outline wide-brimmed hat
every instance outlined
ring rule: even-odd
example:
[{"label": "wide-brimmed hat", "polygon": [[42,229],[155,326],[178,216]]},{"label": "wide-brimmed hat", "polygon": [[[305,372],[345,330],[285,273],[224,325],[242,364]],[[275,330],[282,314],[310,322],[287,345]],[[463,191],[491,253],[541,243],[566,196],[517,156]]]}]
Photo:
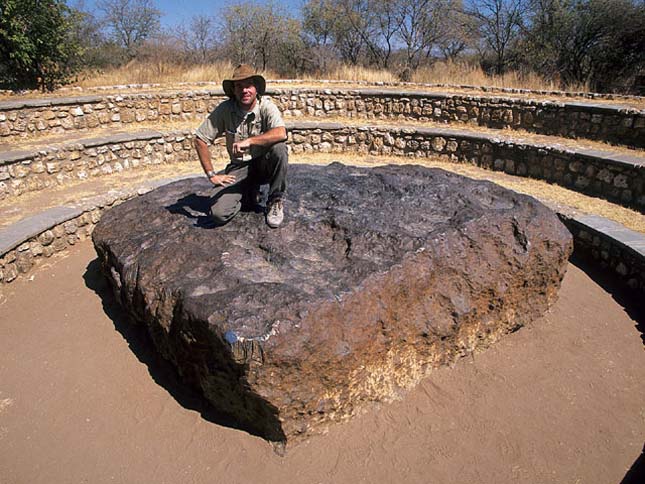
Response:
[{"label": "wide-brimmed hat", "polygon": [[247,64],[240,64],[235,69],[231,78],[223,80],[222,85],[224,91],[228,97],[233,98],[234,96],[234,82],[247,79],[252,78],[259,95],[264,95],[266,88],[266,81],[261,75],[257,74],[251,66]]}]

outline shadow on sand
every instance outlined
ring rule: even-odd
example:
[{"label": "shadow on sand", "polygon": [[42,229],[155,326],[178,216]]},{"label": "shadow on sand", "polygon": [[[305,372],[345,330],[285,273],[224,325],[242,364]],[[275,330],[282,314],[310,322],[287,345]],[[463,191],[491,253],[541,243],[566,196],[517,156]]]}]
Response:
[{"label": "shadow on sand", "polygon": [[[636,290],[631,290],[625,287],[622,281],[610,271],[601,269],[597,263],[592,261],[585,257],[581,257],[574,252],[570,262],[587,274],[593,281],[604,289],[620,306],[624,308],[629,317],[634,320],[636,329],[640,332],[641,340],[645,346],[645,306],[642,301],[642,293],[639,294]],[[619,484],[640,484],[645,483],[645,444],[642,452],[632,465],[627,473]]]},{"label": "shadow on sand", "polygon": [[623,479],[619,484],[641,484],[645,482],[645,444],[642,452],[633,464]]},{"label": "shadow on sand", "polygon": [[592,280],[606,291],[620,306],[624,308],[629,317],[634,320],[636,329],[640,332],[642,341],[645,346],[645,304],[643,304],[643,299],[642,292],[625,287],[624,282],[619,279],[611,270],[600,268],[597,263],[579,255],[574,252],[570,262],[587,274]]},{"label": "shadow on sand", "polygon": [[97,294],[101,299],[104,312],[112,321],[116,330],[120,333],[127,342],[131,350],[140,362],[146,365],[151,376],[155,382],[166,390],[184,408],[199,412],[204,419],[215,424],[243,431],[264,439],[261,434],[254,430],[241,425],[231,417],[215,410],[201,393],[182,382],[174,366],[157,353],[145,327],[139,324],[134,323],[127,313],[123,310],[116,300],[111,288],[102,273],[99,260],[95,259],[89,263],[83,276],[86,286]]},{"label": "shadow on sand", "polygon": [[[89,263],[83,276],[86,286],[97,294],[101,299],[104,312],[113,322],[115,328],[123,337],[139,361],[145,364],[154,381],[168,391],[175,400],[186,409],[196,411],[207,421],[223,426],[243,431],[264,439],[263,435],[253,429],[242,426],[233,418],[214,409],[201,393],[189,387],[182,382],[174,366],[159,355],[154,349],[153,343],[144,326],[134,323],[117,302],[111,288],[102,273],[99,260],[95,259]],[[569,261],[583,271],[614,298],[616,302],[623,307],[630,317],[634,320],[641,335],[641,339],[645,345],[645,308],[638,293],[624,288],[617,277],[587,260],[575,255]],[[199,219],[203,217],[209,219],[204,215],[193,215],[191,211],[200,211],[209,198],[193,195],[180,200],[168,209],[177,211],[189,217]],[[645,482],[645,445],[642,454],[637,458],[620,484],[633,484]]]}]

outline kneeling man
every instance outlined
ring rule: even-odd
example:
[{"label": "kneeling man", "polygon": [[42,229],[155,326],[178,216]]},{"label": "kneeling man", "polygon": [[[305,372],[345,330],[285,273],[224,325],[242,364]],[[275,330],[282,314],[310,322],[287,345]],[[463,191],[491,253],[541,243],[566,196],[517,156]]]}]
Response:
[{"label": "kneeling man", "polygon": [[[260,201],[260,185],[269,184],[266,219],[268,225],[274,229],[282,223],[284,215],[283,197],[285,193],[288,159],[286,142],[287,136],[285,125],[279,110],[271,101],[262,97],[266,89],[266,80],[255,73],[251,66],[242,64],[235,69],[231,79],[223,80],[223,89],[229,99],[219,104],[196,131],[195,145],[201,165],[210,181],[217,187],[211,208],[211,215],[217,224],[225,224],[237,214],[245,203],[256,206]],[[225,136],[230,162],[222,173],[214,172],[208,145],[221,136]]]}]

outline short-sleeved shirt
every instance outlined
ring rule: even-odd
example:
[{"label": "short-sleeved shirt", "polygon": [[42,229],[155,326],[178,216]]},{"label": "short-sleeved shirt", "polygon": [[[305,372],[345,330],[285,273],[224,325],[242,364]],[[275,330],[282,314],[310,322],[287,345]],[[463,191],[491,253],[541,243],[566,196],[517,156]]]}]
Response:
[{"label": "short-sleeved shirt", "polygon": [[241,140],[258,135],[276,127],[284,127],[285,125],[280,112],[273,102],[265,98],[260,98],[252,110],[247,112],[240,109],[235,99],[230,99],[219,104],[200,126],[196,131],[196,136],[209,144],[219,137],[225,134],[228,154],[232,162],[246,161],[264,154],[265,148],[252,146],[249,154],[244,159],[236,159],[232,153],[232,145],[234,141]]}]

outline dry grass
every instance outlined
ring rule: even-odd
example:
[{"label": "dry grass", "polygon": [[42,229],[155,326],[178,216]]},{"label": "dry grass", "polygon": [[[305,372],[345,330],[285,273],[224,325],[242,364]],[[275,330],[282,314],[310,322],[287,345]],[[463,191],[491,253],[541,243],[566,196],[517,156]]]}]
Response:
[{"label": "dry grass", "polygon": [[[144,84],[159,83],[166,84],[208,82],[218,82],[230,75],[234,67],[229,61],[219,61],[204,65],[187,65],[165,61],[145,62],[135,60],[123,66],[102,72],[86,72],[81,81],[73,84],[82,87],[89,87],[132,84]],[[487,76],[480,67],[464,63],[438,62],[429,67],[421,67],[413,74],[412,81],[417,83],[462,85],[518,88],[553,91],[559,88],[556,83],[548,81],[533,74],[522,74],[518,72],[510,72],[502,76]],[[396,73],[386,70],[340,64],[316,75],[305,75],[302,80],[315,82],[321,79],[343,81],[396,83],[398,79]],[[262,74],[269,79],[280,79],[279,75],[271,70]],[[571,90],[586,91],[585,86],[572,86]]]},{"label": "dry grass", "polygon": [[[135,60],[121,67],[101,72],[86,73],[83,80],[73,85],[85,87],[107,86],[111,85],[159,83],[166,84],[207,82],[214,82],[218,83],[229,76],[235,67],[229,61],[220,61],[205,65],[185,65],[168,62],[141,62]],[[397,78],[389,71],[371,69],[359,66],[342,65],[328,72],[315,76],[306,76],[302,79],[314,82],[322,78],[331,80],[381,82],[396,82]],[[262,73],[266,79],[281,79],[277,72],[267,71]]]},{"label": "dry grass", "polygon": [[[219,82],[230,76],[235,66],[227,61],[219,61],[211,64],[189,65],[164,61],[150,62],[143,62],[135,60],[123,66],[101,72],[86,72],[82,80],[73,85],[83,87],[89,87],[134,84],[150,84],[154,83],[170,85],[180,83]],[[266,78],[276,78],[276,74],[270,71],[263,73]]]},{"label": "dry grass", "polygon": [[[489,76],[478,66],[465,63],[437,62],[431,66],[418,69],[413,75],[412,80],[418,83],[443,84],[452,84],[476,86],[529,89],[534,90],[556,91],[561,89],[556,81],[549,81],[533,73],[523,73],[512,71],[500,76]],[[588,92],[588,86],[581,85],[577,86],[569,86],[568,91]]]},{"label": "dry grass", "polygon": [[324,72],[314,75],[305,75],[302,80],[315,82],[321,79],[337,81],[358,81],[374,83],[378,82],[393,83],[398,82],[397,76],[388,70],[380,69],[373,69],[361,66],[343,65],[342,64]]},{"label": "dry grass", "polygon": [[[86,71],[79,81],[63,89],[48,93],[33,92],[14,94],[0,92],[0,99],[28,99],[69,95],[69,89],[93,89],[100,86],[104,92],[121,92],[122,86],[128,85],[132,93],[142,90],[136,85],[146,85],[145,90],[167,90],[204,89],[204,82],[210,89],[221,85],[221,81],[230,75],[234,67],[229,61],[219,61],[204,65],[181,64],[164,61],[135,61],[121,67],[100,72]],[[459,93],[466,92],[470,95],[491,96],[490,87],[506,87],[545,91],[542,95],[532,92],[531,99],[560,101],[562,97],[555,82],[549,82],[534,75],[522,75],[514,71],[500,77],[488,76],[478,67],[465,63],[436,62],[432,67],[419,69],[413,76],[414,83],[405,84],[402,89]],[[336,65],[325,72],[315,75],[307,75],[302,79],[291,82],[287,80],[278,86],[284,88],[321,87],[347,89],[364,86],[364,83],[383,83],[383,89],[401,90],[396,74],[387,70],[371,69],[358,66]],[[594,103],[606,103],[639,109],[645,108],[645,101],[633,98],[628,100],[596,98]],[[271,70],[262,73],[270,82],[282,78]],[[523,93],[503,92],[504,97],[525,97]],[[588,100],[586,96],[574,96],[569,92],[566,99],[571,100],[578,98],[583,101]],[[583,92],[586,86],[571,86],[578,92]]]}]

